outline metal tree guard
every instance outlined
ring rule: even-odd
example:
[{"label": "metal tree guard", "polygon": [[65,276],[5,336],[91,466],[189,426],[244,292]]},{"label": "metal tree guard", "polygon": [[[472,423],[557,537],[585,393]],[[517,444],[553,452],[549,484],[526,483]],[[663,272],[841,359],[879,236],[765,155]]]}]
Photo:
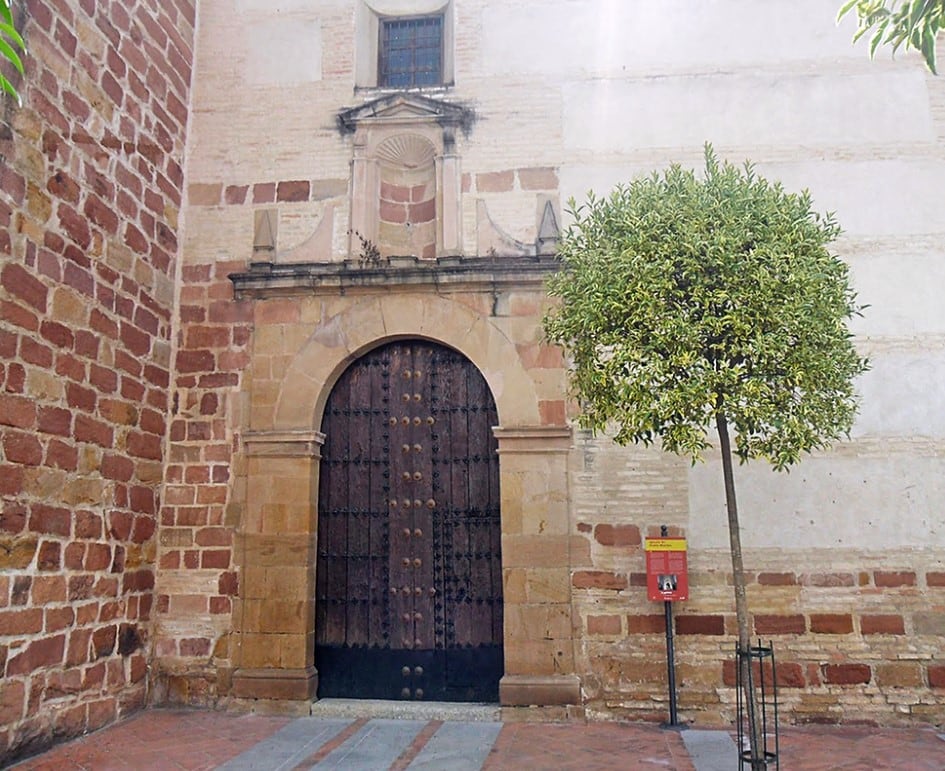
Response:
[{"label": "metal tree guard", "polygon": [[[760,749],[765,769],[780,769],[779,758],[778,706],[775,656],[771,642],[764,647],[759,639],[758,644],[744,651],[736,644],[737,739],[739,758],[739,771],[752,768],[752,755],[750,745],[751,731],[746,693],[752,694],[758,706],[757,713],[761,722],[760,731],[762,742]],[[747,673],[748,683],[743,681]],[[770,670],[765,666],[770,661]]]}]

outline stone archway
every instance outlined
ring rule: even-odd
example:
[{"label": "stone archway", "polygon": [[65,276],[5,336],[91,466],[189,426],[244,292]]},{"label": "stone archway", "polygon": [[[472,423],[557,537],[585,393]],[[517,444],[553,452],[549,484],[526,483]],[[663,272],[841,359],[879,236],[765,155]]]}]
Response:
[{"label": "stone archway", "polygon": [[[504,619],[504,675],[500,684],[500,702],[507,705],[580,704],[580,687],[574,668],[570,575],[575,559],[585,565],[570,523],[566,461],[572,435],[564,417],[564,366],[559,353],[541,345],[540,316],[544,303],[542,277],[550,266],[537,261],[470,260],[469,264],[408,260],[385,269],[386,286],[398,286],[400,291],[377,292],[370,283],[375,272],[336,266],[265,266],[266,278],[250,273],[237,292],[256,299],[255,357],[247,396],[249,429],[243,435],[245,451],[245,499],[235,555],[242,575],[236,623],[233,694],[252,698],[311,699],[316,694],[318,677],[314,664],[319,465],[324,437],[319,428],[331,388],[354,359],[385,341],[411,338],[435,341],[462,353],[483,375],[495,399],[500,424],[493,430],[498,443]],[[305,270],[320,271],[316,292]]]}]

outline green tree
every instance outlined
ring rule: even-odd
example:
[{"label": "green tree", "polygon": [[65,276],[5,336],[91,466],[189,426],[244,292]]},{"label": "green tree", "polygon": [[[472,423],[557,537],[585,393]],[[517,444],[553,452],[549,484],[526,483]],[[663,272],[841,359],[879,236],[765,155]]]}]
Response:
[{"label": "green tree", "polygon": [[[809,193],[793,194],[757,175],[750,164],[739,167],[719,162],[709,144],[705,146],[705,178],[677,166],[616,188],[606,199],[591,195],[583,206],[569,205],[573,221],[558,246],[563,268],[549,280],[549,293],[560,300],[543,321],[546,339],[563,347],[570,360],[570,384],[581,406],[579,424],[595,431],[610,431],[618,444],[661,442],[663,449],[699,461],[709,446],[708,433],[714,425],[721,452],[740,650],[750,647],[750,628],[732,460],[766,459],[777,470],[785,470],[806,454],[848,434],[858,408],[852,380],[868,366],[854,348],[846,322],[860,311],[849,282],[848,267],[826,247],[841,231],[833,216],[813,213]],[[764,768],[754,695],[747,693],[754,768]]]},{"label": "green tree", "polygon": [[859,25],[854,38],[854,42],[870,32],[870,57],[874,56],[879,45],[891,45],[894,54],[899,48],[918,50],[922,55],[930,71],[936,74],[936,62],[935,43],[938,32],[945,27],[945,0],[846,0],[838,14],[838,21],[850,12],[855,11]]},{"label": "green tree", "polygon": [[[15,28],[11,4],[11,0],[0,0],[0,62],[8,60],[22,76],[24,72],[22,60],[19,52],[25,52],[25,45],[22,38]],[[19,94],[9,79],[0,72],[0,89],[14,98],[19,103]]]}]

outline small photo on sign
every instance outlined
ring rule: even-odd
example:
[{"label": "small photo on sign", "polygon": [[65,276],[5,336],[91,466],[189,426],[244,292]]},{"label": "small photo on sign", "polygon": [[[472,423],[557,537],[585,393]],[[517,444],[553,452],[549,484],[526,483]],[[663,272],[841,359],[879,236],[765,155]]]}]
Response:
[{"label": "small photo on sign", "polygon": [[657,580],[659,591],[664,592],[670,592],[675,591],[678,587],[678,578],[676,574],[659,574]]}]

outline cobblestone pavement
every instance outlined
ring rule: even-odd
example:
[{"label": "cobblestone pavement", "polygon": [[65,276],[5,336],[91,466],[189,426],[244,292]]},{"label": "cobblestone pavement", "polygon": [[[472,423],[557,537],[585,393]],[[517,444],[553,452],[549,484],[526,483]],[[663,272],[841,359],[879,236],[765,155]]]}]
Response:
[{"label": "cobblestone pavement", "polygon": [[[317,769],[407,771],[522,771],[602,771],[613,769],[680,771],[732,771],[737,768],[734,744],[727,732],[698,730],[671,731],[649,724],[603,723],[503,723],[491,720],[396,719],[347,716],[280,717],[175,709],[151,709],[88,736],[68,742],[11,767],[19,771],[74,771],[219,769],[228,771]],[[945,733],[931,729],[885,729],[835,726],[781,728],[780,765],[786,771],[874,771],[885,769],[912,771],[945,771]]]}]

